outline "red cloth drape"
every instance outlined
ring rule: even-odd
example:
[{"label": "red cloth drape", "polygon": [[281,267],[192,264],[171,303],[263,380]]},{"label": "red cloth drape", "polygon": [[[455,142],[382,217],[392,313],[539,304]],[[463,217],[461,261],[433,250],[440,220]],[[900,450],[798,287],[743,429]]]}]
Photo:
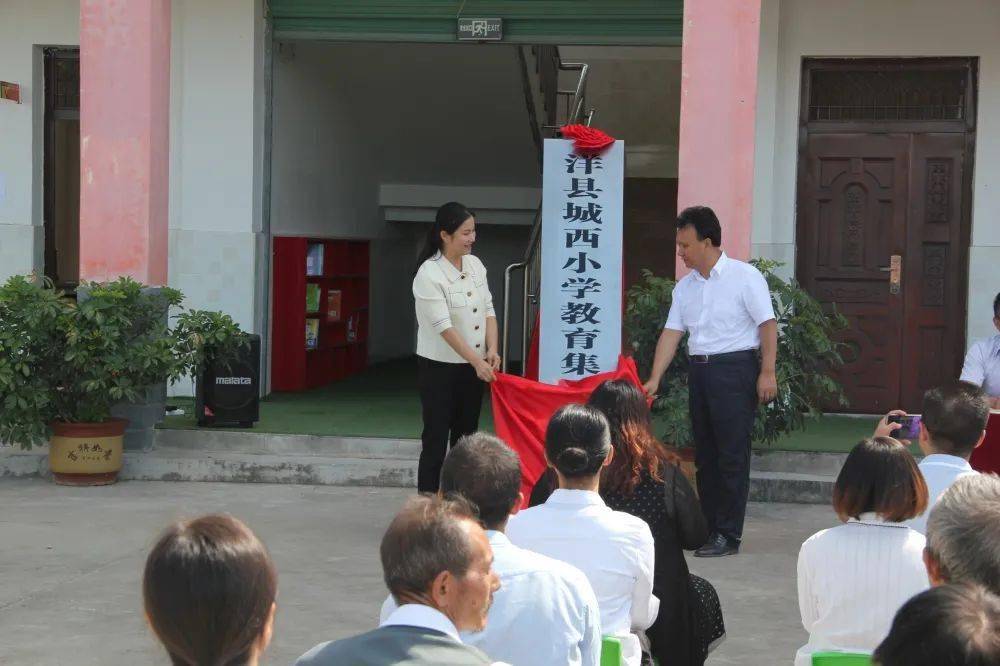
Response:
[{"label": "red cloth drape", "polygon": [[973,451],[970,461],[971,466],[975,469],[982,472],[1000,473],[1000,412],[994,412],[990,414],[986,430],[986,437],[983,443]]},{"label": "red cloth drape", "polygon": [[520,457],[522,466],[522,490],[526,502],[534,485],[546,468],[543,451],[545,430],[552,415],[565,404],[586,402],[591,392],[603,381],[617,379],[627,379],[641,386],[636,366],[632,358],[623,356],[619,358],[617,369],[577,381],[563,381],[556,385],[545,384],[525,378],[501,373],[491,387],[492,403],[496,434],[514,449]]}]

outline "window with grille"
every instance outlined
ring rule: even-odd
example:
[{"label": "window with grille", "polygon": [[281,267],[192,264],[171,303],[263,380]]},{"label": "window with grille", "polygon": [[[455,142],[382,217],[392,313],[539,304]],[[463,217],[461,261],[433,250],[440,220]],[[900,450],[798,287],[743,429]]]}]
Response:
[{"label": "window with grille", "polygon": [[871,65],[855,69],[845,68],[814,68],[809,73],[809,99],[808,118],[810,122],[834,121],[847,122],[870,121],[960,121],[966,118],[969,68],[958,65],[952,68],[908,67],[897,62],[883,66]]}]

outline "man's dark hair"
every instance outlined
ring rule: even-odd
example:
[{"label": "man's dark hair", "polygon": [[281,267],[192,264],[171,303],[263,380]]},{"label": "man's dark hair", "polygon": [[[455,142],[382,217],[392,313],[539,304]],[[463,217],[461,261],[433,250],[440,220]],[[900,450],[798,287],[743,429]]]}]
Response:
[{"label": "man's dark hair", "polygon": [[1000,319],[1000,293],[999,291],[994,300],[993,305],[994,316]]},{"label": "man's dark hair", "polygon": [[458,494],[477,507],[479,518],[485,528],[494,530],[502,528],[518,500],[521,482],[521,467],[519,458],[500,438],[487,433],[477,432],[461,438],[446,456],[441,471],[440,490],[447,496]]},{"label": "man's dark hair", "polygon": [[695,229],[699,240],[710,239],[713,246],[717,247],[721,246],[721,225],[716,215],[712,209],[706,206],[693,206],[685,209],[678,215],[676,226],[678,231],[689,225]]},{"label": "man's dark hair", "polygon": [[978,585],[943,585],[920,593],[905,603],[896,614],[889,633],[873,654],[873,663],[882,666],[995,666],[1000,663],[1000,598]]},{"label": "man's dark hair", "polygon": [[911,453],[897,440],[886,437],[877,437],[860,441],[850,452],[836,480],[833,492],[833,507],[840,518],[845,521],[850,517],[857,519],[862,513],[874,512],[889,522],[901,522],[923,514],[928,502],[928,493],[925,481]]},{"label": "man's dark hair", "polygon": [[968,458],[986,427],[990,409],[986,395],[982,388],[969,382],[957,381],[930,389],[924,393],[922,408],[922,420],[933,440],[934,448],[942,453]]},{"label": "man's dark hair", "polygon": [[214,514],[172,524],[163,532],[146,559],[142,585],[144,607],[151,627],[165,647],[173,664],[245,664],[267,626],[277,592],[277,574],[273,563],[263,544],[245,524],[229,515]]},{"label": "man's dark hair", "polygon": [[472,547],[463,522],[476,521],[475,512],[465,501],[458,498],[443,499],[433,496],[419,496],[409,499],[390,524],[381,542],[380,554],[385,584],[400,605],[404,596],[418,596],[426,593],[435,579],[441,572],[448,571],[458,577],[464,577],[472,563]]}]

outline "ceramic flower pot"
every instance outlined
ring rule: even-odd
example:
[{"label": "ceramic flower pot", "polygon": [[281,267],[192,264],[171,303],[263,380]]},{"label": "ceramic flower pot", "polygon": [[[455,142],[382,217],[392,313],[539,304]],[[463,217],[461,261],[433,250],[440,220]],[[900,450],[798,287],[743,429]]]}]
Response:
[{"label": "ceramic flower pot", "polygon": [[56,422],[52,423],[53,434],[50,442],[49,461],[54,480],[57,484],[79,486],[109,485],[116,482],[123,461],[123,439],[128,420],[112,418],[100,423],[72,423]]}]

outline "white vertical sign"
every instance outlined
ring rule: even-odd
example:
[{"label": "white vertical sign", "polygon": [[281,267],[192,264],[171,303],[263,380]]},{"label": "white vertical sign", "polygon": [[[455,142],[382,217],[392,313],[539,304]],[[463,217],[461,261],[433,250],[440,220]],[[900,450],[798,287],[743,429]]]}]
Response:
[{"label": "white vertical sign", "polygon": [[624,142],[619,140],[598,156],[576,155],[571,140],[547,139],[544,148],[541,265],[539,380],[552,385],[563,379],[577,380],[615,369],[621,348]]}]

